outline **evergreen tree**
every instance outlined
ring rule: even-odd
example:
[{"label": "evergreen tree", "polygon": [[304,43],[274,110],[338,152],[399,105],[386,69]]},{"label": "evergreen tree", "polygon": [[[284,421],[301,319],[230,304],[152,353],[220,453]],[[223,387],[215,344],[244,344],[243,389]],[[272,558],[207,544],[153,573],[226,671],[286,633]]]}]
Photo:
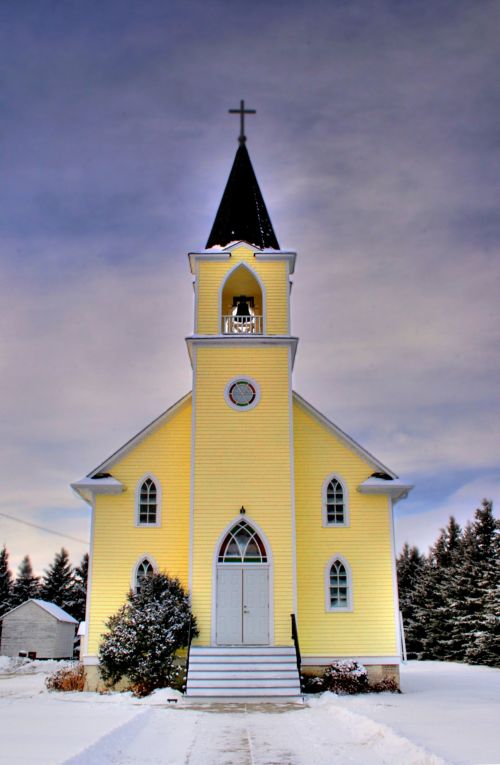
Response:
[{"label": "evergreen tree", "polygon": [[12,588],[12,607],[19,605],[27,600],[38,597],[40,589],[40,578],[34,575],[30,559],[27,554],[20,563],[17,576]]},{"label": "evergreen tree", "polygon": [[74,580],[73,573],[67,550],[65,548],[61,548],[60,552],[55,554],[54,561],[45,572],[42,582],[40,593],[40,598],[47,601],[54,603],[65,610],[72,608],[74,601]]},{"label": "evergreen tree", "polygon": [[11,609],[12,579],[12,574],[9,568],[9,555],[5,544],[0,553],[0,616],[1,616]]},{"label": "evergreen tree", "polygon": [[415,546],[410,547],[406,542],[396,562],[400,610],[402,615],[407,655],[413,659],[422,650],[421,637],[418,632],[418,626],[415,619],[415,615],[417,603],[417,587],[425,573],[426,559]]},{"label": "evergreen tree", "polygon": [[175,652],[188,644],[190,632],[193,637],[198,634],[195,619],[191,615],[188,597],[178,579],[172,579],[167,574],[158,573],[144,578],[139,592],[130,591],[125,604],[107,622],[108,632],[103,638],[99,651],[101,674],[106,682],[116,683],[126,676],[131,682],[137,695],[144,695],[157,688],[164,687],[175,681],[178,671],[174,665]]},{"label": "evergreen tree", "polygon": [[88,576],[89,554],[85,553],[79,566],[74,569],[73,603],[69,612],[72,616],[80,622],[85,620],[87,585]]},{"label": "evergreen tree", "polygon": [[447,526],[441,530],[437,540],[430,550],[428,560],[415,592],[415,630],[421,643],[419,658],[446,660],[450,658],[450,635],[455,616],[450,598],[450,586],[458,565],[462,539],[461,528],[452,515]]},{"label": "evergreen tree", "polygon": [[475,518],[471,528],[473,543],[470,547],[468,566],[471,576],[465,584],[467,595],[465,601],[467,607],[462,623],[466,644],[465,658],[469,663],[500,666],[500,613],[499,590],[500,552],[500,522],[494,518],[492,502],[485,499],[475,513]]}]

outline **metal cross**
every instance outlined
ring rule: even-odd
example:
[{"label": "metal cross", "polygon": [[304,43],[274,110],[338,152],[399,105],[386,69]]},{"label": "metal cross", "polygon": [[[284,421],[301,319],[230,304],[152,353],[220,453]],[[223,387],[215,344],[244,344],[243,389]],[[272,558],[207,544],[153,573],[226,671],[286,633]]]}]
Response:
[{"label": "metal cross", "polygon": [[256,110],[250,109],[245,109],[244,100],[240,100],[240,109],[229,109],[227,113],[236,114],[240,114],[240,134],[238,139],[241,144],[246,141],[246,137],[244,133],[244,114],[256,114]]}]

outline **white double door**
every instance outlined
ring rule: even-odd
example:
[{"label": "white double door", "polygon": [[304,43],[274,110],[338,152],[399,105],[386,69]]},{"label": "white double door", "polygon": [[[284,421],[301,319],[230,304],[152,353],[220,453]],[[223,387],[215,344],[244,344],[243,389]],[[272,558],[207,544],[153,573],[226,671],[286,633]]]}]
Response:
[{"label": "white double door", "polygon": [[216,607],[216,642],[220,645],[269,645],[269,570],[267,564],[251,564],[247,565],[225,564],[217,566]]}]

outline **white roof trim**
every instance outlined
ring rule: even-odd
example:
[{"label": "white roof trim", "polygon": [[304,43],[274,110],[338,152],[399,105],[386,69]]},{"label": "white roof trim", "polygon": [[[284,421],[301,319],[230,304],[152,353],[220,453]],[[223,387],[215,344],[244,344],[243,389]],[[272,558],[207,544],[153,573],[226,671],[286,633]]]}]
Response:
[{"label": "white roof trim", "polygon": [[393,498],[394,502],[405,498],[414,487],[413,485],[399,480],[390,481],[374,477],[370,477],[358,486],[357,489],[360,493],[380,495],[389,495]]},{"label": "white roof trim", "polygon": [[104,472],[147,437],[151,433],[171,418],[191,397],[192,393],[190,391],[140,431],[115,452],[110,455],[107,459],[87,474],[87,478],[91,478],[97,473]]},{"label": "white roof trim", "polygon": [[231,243],[223,248],[214,247],[209,249],[189,252],[188,255],[191,272],[195,274],[195,261],[199,258],[206,260],[226,260],[230,258],[232,251],[237,249],[243,246],[253,252],[255,256],[262,260],[277,260],[284,259],[290,261],[290,272],[293,274],[297,255],[296,251],[286,250],[262,249],[243,240],[239,240]]},{"label": "white roof trim", "polygon": [[70,484],[71,488],[86,501],[91,503],[93,495],[100,494],[108,494],[106,495],[119,494],[125,490],[124,485],[119,481],[111,476],[97,479],[93,478],[85,477],[75,482]]},{"label": "white roof trim", "polygon": [[0,617],[0,621],[7,616],[20,608],[25,606],[28,602],[33,602],[59,621],[78,624],[77,620],[61,608],[55,604],[50,602],[37,599],[29,599],[4,614]]},{"label": "white roof trim", "polygon": [[[293,396],[296,401],[300,405],[322,424],[335,434],[339,439],[380,472],[388,473],[394,480],[399,477],[386,466],[378,460],[369,452],[336,425],[317,410],[297,393],[293,390]],[[385,483],[391,483],[386,481]]]}]

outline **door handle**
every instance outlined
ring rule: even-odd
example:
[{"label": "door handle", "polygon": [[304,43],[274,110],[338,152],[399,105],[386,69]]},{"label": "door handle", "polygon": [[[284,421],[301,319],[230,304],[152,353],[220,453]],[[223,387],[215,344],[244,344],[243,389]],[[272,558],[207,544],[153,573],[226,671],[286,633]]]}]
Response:
[{"label": "door handle", "polygon": [[243,605],[243,612],[244,614],[248,614],[250,612],[245,605],[244,607]]}]

